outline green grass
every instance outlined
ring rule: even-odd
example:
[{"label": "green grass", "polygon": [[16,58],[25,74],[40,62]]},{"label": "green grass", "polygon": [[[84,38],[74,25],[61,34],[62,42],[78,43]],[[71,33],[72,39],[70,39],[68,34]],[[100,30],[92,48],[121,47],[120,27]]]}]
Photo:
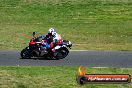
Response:
[{"label": "green grass", "polygon": [[[88,84],[81,86],[77,84],[75,78],[76,80],[76,76],[78,68],[79,67],[66,67],[60,66],[62,67],[53,66],[55,67],[0,67],[0,88],[131,88],[132,86],[131,84]],[[127,69],[121,68],[88,68],[87,66],[86,70],[87,74],[121,74],[128,74],[132,75],[132,69],[130,68],[125,68]]]},{"label": "green grass", "polygon": [[132,20],[132,1],[130,0],[1,0],[0,3],[0,49],[2,50],[11,49],[9,50],[17,49],[21,49],[26,46],[29,39],[24,36],[30,35],[28,36],[30,36],[33,31],[36,31],[38,35],[47,33],[48,28],[53,27],[55,27],[57,31],[61,35],[63,39],[67,39],[73,42],[73,49],[81,49],[102,50],[132,50],[132,24],[131,26]]}]

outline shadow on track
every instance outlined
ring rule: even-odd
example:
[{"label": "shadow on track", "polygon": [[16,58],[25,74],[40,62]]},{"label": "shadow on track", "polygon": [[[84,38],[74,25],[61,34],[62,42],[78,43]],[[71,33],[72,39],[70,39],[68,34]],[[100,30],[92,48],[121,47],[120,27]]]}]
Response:
[{"label": "shadow on track", "polygon": [[38,58],[35,57],[33,58],[19,58],[22,59],[27,59],[40,60],[60,60],[58,59],[45,58],[39,57],[40,58],[36,57]]}]

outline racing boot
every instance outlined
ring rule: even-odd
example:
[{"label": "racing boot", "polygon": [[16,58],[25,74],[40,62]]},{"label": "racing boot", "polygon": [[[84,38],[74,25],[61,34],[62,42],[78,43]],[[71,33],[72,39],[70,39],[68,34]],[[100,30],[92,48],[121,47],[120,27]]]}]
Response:
[{"label": "racing boot", "polygon": [[56,59],[55,56],[55,54],[56,50],[54,49],[52,49],[52,59]]},{"label": "racing boot", "polygon": [[57,51],[54,49],[52,49],[52,52],[55,53]]}]

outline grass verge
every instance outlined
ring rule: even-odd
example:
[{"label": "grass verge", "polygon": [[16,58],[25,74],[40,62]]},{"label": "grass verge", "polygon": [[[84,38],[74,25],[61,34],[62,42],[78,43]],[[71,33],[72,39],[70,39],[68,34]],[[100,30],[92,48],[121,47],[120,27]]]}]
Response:
[{"label": "grass verge", "polygon": [[[131,88],[132,86],[131,84],[88,84],[81,86],[77,84],[75,78],[76,80],[76,76],[78,68],[79,67],[71,67],[61,66],[47,67],[49,66],[41,67],[32,67],[28,66],[30,67],[0,67],[0,88]],[[128,74],[132,75],[132,69],[130,68],[88,68],[87,66],[86,70],[88,74],[96,74],[94,73],[101,74]]]},{"label": "grass verge", "polygon": [[[30,36],[33,31],[36,31],[38,35],[47,33],[47,29],[51,27],[56,27],[57,31],[61,35],[63,39],[67,39],[73,42],[73,49],[78,49],[111,50],[132,50],[132,24],[131,26],[132,20],[132,1],[130,0],[76,0],[25,0],[2,0],[0,3],[0,49],[5,49],[3,50],[11,49],[9,50],[17,49],[21,49],[26,46],[29,39],[25,37],[28,35]],[[76,45],[79,44],[81,45]]]}]

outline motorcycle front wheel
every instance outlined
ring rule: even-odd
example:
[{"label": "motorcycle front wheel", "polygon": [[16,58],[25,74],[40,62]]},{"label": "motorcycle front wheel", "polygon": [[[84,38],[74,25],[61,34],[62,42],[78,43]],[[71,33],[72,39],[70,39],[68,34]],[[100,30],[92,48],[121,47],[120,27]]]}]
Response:
[{"label": "motorcycle front wheel", "polygon": [[30,51],[27,46],[26,48],[22,50],[20,54],[22,59],[27,59],[31,58],[30,55]]}]

